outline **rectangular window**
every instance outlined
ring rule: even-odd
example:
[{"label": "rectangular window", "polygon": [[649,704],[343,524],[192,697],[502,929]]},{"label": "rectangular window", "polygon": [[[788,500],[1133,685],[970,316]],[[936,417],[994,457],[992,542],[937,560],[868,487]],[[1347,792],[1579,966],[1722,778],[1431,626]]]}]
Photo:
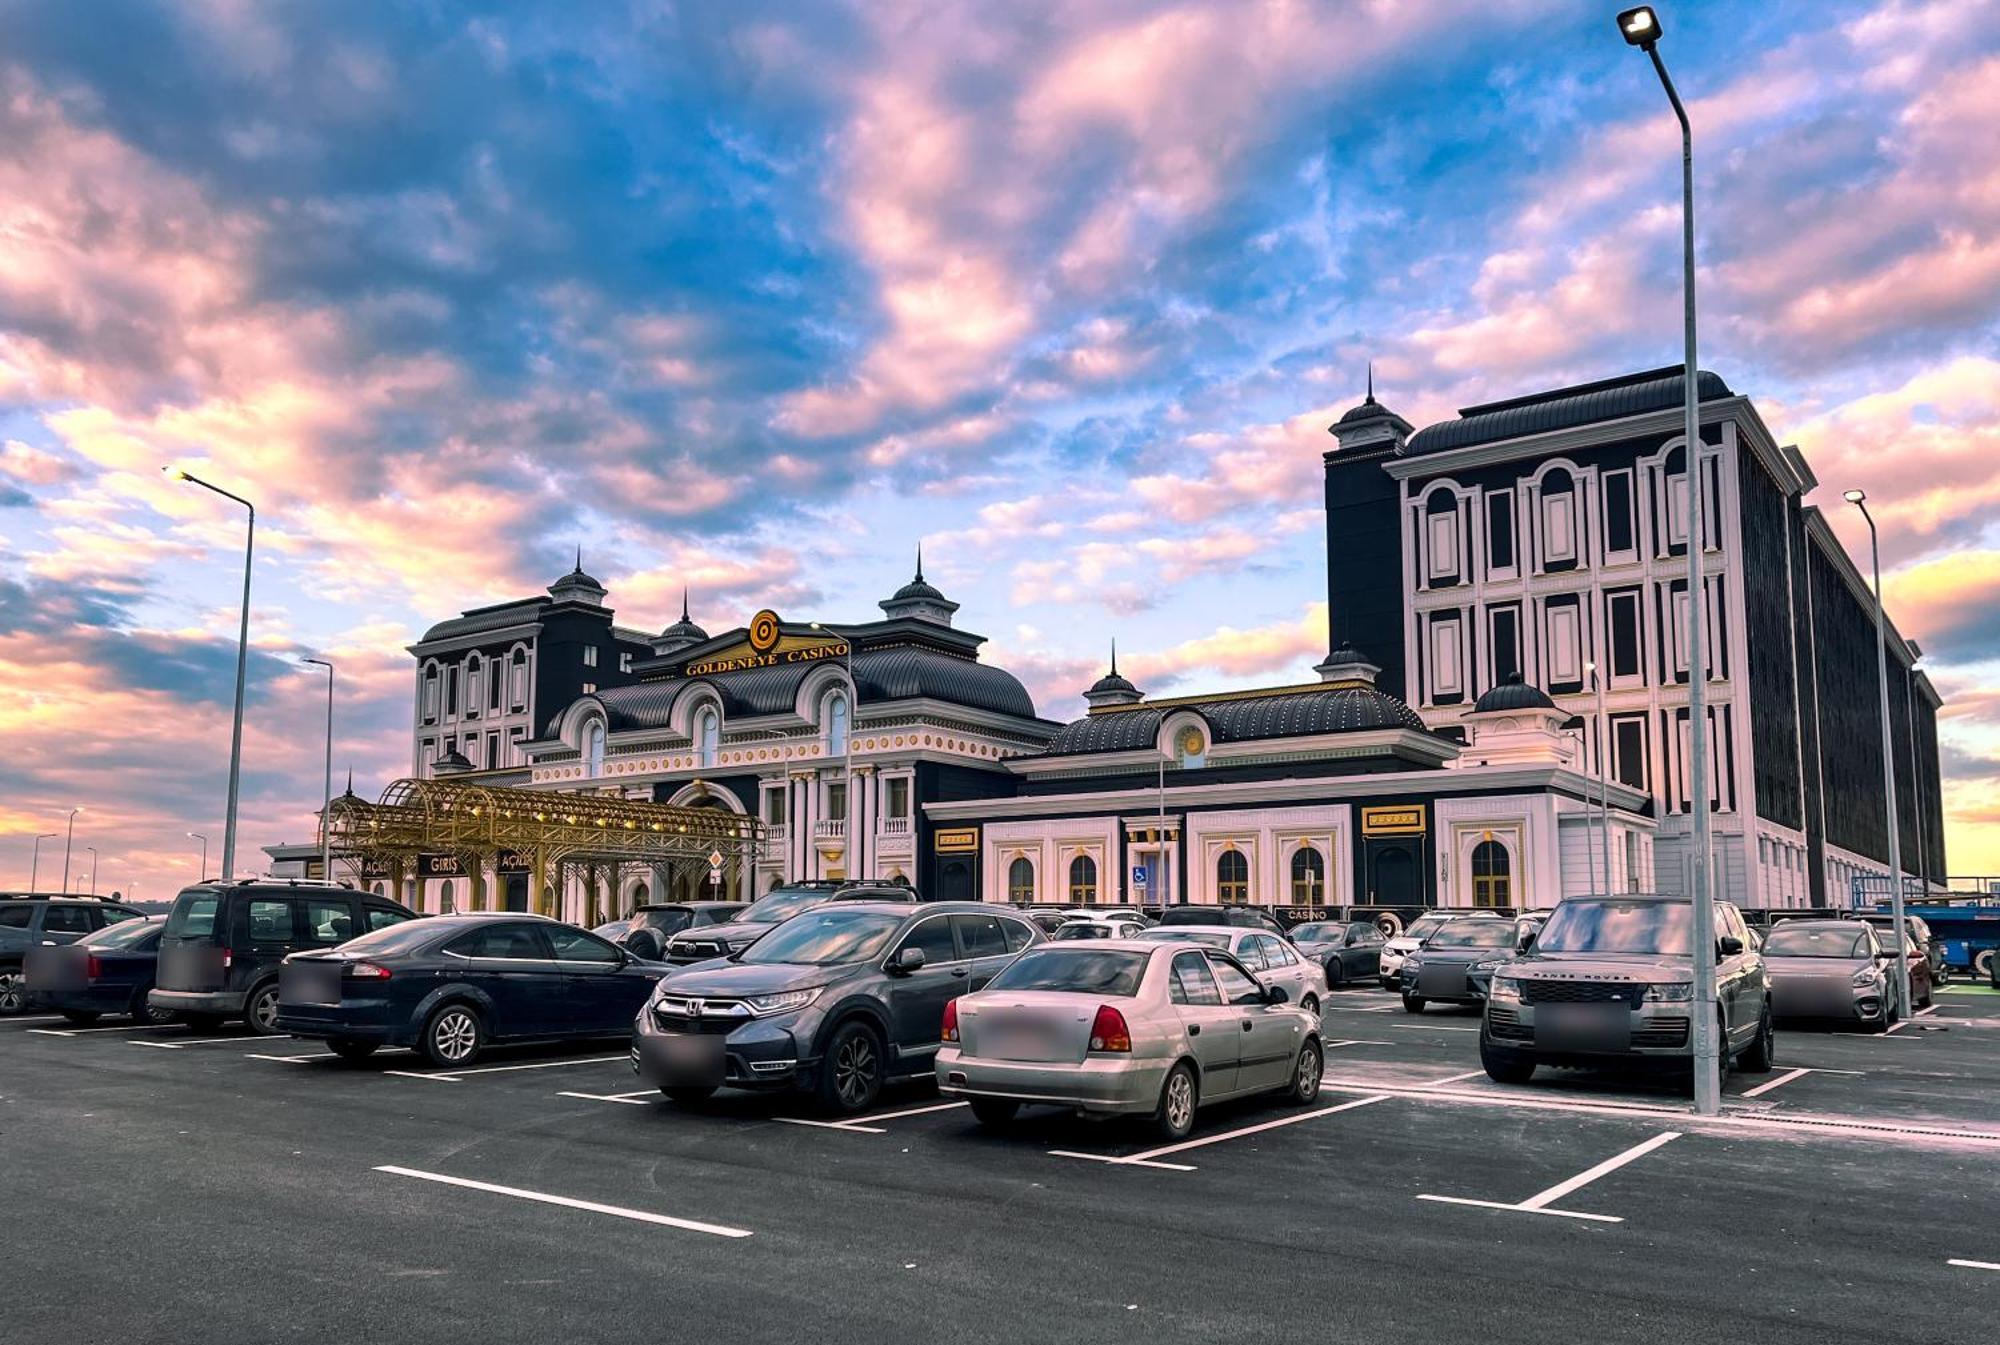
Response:
[{"label": "rectangular window", "polygon": [[284,944],[292,942],[294,938],[292,904],[289,900],[251,900],[245,905],[250,942],[264,944]]},{"label": "rectangular window", "polygon": [[1429,630],[1430,637],[1429,646],[1432,699],[1440,703],[1454,703],[1463,697],[1460,624],[1456,612],[1445,617],[1433,617]]},{"label": "rectangular window", "polygon": [[502,707],[503,684],[506,673],[505,665],[496,661],[488,665],[487,674],[488,708],[493,712],[498,713]]},{"label": "rectangular window", "polygon": [[1684,473],[1668,477],[1668,488],[1667,529],[1670,546],[1680,546],[1685,544],[1687,537],[1687,517],[1688,495],[1687,479]]},{"label": "rectangular window", "polygon": [[598,648],[593,645],[586,645],[583,649],[583,667],[594,668],[598,666]]},{"label": "rectangular window", "polygon": [[433,674],[424,678],[423,689],[423,720],[427,723],[436,722],[439,710],[439,685],[437,676]]},{"label": "rectangular window", "polygon": [[517,655],[513,663],[511,700],[513,708],[518,710],[526,708],[528,692],[527,681],[527,664],[524,656]]},{"label": "rectangular window", "polygon": [[1646,728],[1643,716],[1613,717],[1611,725],[1613,744],[1613,769],[1616,779],[1627,786],[1644,791],[1650,790],[1646,756]]},{"label": "rectangular window", "polygon": [[1610,680],[1642,678],[1641,604],[1639,590],[1633,589],[1606,593],[1606,619],[1609,638],[1608,660]]},{"label": "rectangular window", "polygon": [[1489,569],[1493,571],[1512,571],[1516,565],[1512,491],[1497,491],[1486,495],[1487,535],[1487,556]]},{"label": "rectangular window", "polygon": [[1455,582],[1459,573],[1457,548],[1458,534],[1458,515],[1454,510],[1446,513],[1432,513],[1427,515],[1427,539],[1429,555],[1428,572],[1431,580],[1443,583]]},{"label": "rectangular window", "polygon": [[787,793],[784,789],[769,790],[764,793],[764,819],[767,824],[775,826],[785,825],[787,818]]},{"label": "rectangular window", "polygon": [[621,673],[630,673],[632,669],[633,655],[628,651],[620,651],[619,668]]},{"label": "rectangular window", "polygon": [[1521,661],[1520,616],[1518,607],[1508,606],[1493,609],[1490,613],[1490,641],[1492,682],[1497,685],[1516,675],[1525,673]]},{"label": "rectangular window", "polygon": [[596,683],[592,682],[584,682],[581,687],[581,694],[588,695],[595,694],[598,688]]},{"label": "rectangular window", "polygon": [[1575,505],[1575,495],[1568,491],[1544,495],[1542,499],[1544,554],[1545,560],[1551,563],[1573,562],[1577,559]]},{"label": "rectangular window", "polygon": [[1631,554],[1636,550],[1636,539],[1632,479],[1631,471],[1615,471],[1604,474],[1602,481],[1605,549],[1608,555]]},{"label": "rectangular window", "polygon": [[826,788],[827,816],[829,820],[844,820],[847,816],[847,806],[846,787],[844,782],[830,782]]},{"label": "rectangular window", "polygon": [[897,777],[887,780],[887,816],[894,818],[905,818],[909,817],[910,791],[910,780],[905,777]]},{"label": "rectangular window", "polygon": [[501,754],[501,738],[499,732],[489,732],[486,736],[486,752],[484,764],[488,769],[495,769],[501,767],[504,763]]},{"label": "rectangular window", "polygon": [[456,716],[458,711],[459,669],[454,666],[446,669],[445,680],[445,713],[448,718]]},{"label": "rectangular window", "polygon": [[1545,670],[1550,690],[1579,688],[1583,680],[1584,651],[1579,608],[1574,600],[1558,603],[1552,600],[1545,610],[1545,623],[1547,632]]}]

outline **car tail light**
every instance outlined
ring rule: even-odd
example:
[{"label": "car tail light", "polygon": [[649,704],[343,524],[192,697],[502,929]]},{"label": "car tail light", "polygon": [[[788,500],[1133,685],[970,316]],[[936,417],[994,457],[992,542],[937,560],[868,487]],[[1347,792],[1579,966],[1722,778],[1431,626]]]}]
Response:
[{"label": "car tail light", "polygon": [[222,952],[222,968],[226,972],[231,968],[233,960],[232,950],[224,948]]},{"label": "car tail light", "polygon": [[1122,1014],[1112,1006],[1099,1006],[1091,1028],[1089,1050],[1096,1052],[1131,1052],[1132,1046],[1128,1026]]},{"label": "car tail light", "polygon": [[959,1034],[957,1002],[955,998],[946,1004],[943,1015],[941,1041],[957,1043],[960,1038]]},{"label": "car tail light", "polygon": [[100,959],[94,954],[86,954],[85,973],[86,979],[97,980],[102,974],[102,965]]},{"label": "car tail light", "polygon": [[391,978],[390,970],[377,964],[363,961],[349,964],[345,973],[351,979],[384,980]]}]

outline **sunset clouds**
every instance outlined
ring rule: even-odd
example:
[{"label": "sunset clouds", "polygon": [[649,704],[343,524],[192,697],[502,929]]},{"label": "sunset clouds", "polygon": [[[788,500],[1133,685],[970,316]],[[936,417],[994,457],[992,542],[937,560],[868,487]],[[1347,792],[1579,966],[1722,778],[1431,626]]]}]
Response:
[{"label": "sunset clouds", "polygon": [[[1672,361],[1679,343],[1677,139],[1648,67],[1611,33],[1609,12],[1571,0],[1007,4],[501,6],[474,19],[428,6],[163,6],[20,2],[0,13],[0,714],[14,746],[0,801],[0,864],[21,867],[39,821],[83,802],[113,880],[156,896],[192,874],[191,828],[218,836],[242,514],[159,473],[179,461],[259,503],[245,847],[309,835],[318,786],[315,686],[296,659],[330,651],[343,673],[341,761],[369,791],[408,767],[408,640],[442,616],[548,584],[580,545],[626,625],[658,630],[680,611],[719,631],[765,603],[804,617],[856,617],[909,576],[912,550],[1053,716],[1072,714],[1116,633],[1124,669],[1152,693],[1306,677],[1326,642],[1318,455],[1373,358],[1381,398],[1419,425],[1473,401]],[[2000,869],[2000,535],[1990,523],[2000,488],[2000,1],[1673,7],[1670,57],[1697,121],[1705,358],[1812,460],[1833,525],[1858,543],[1839,490],[1869,488],[1901,626],[1925,644],[1945,691],[1953,867]]]}]

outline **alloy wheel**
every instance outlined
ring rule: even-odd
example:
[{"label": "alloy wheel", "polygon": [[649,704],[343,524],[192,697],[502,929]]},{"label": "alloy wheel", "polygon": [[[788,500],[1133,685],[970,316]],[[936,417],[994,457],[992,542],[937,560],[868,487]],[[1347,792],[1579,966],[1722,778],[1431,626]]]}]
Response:
[{"label": "alloy wheel", "polygon": [[468,1059],[476,1045],[478,1029],[470,1014],[463,1010],[453,1009],[441,1016],[433,1029],[433,1038],[440,1056],[453,1063]]},{"label": "alloy wheel", "polygon": [[1184,1070],[1175,1073],[1168,1081],[1165,1114],[1169,1127],[1178,1132],[1192,1125],[1194,1105],[1194,1088],[1191,1076]]},{"label": "alloy wheel", "polygon": [[271,1035],[277,1031],[276,1020],[278,1012],[278,991],[274,985],[258,993],[249,1006],[250,1026],[257,1032],[264,1035]]},{"label": "alloy wheel", "polygon": [[834,1063],[836,1092],[844,1104],[856,1107],[867,1100],[876,1068],[875,1052],[872,1041],[865,1034],[856,1034],[843,1043]]},{"label": "alloy wheel", "polygon": [[1302,1102],[1318,1097],[1323,1067],[1319,1052],[1309,1047],[1301,1051],[1295,1074],[1295,1094]]},{"label": "alloy wheel", "polygon": [[0,972],[0,1014],[16,1014],[22,1009],[24,1001],[24,974],[17,971]]}]

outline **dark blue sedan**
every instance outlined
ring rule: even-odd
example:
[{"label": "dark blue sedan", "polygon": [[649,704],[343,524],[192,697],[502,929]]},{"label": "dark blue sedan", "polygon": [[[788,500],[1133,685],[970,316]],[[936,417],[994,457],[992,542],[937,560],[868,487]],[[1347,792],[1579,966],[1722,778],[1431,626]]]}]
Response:
[{"label": "dark blue sedan", "polygon": [[328,950],[294,954],[282,963],[276,1028],[295,1036],[322,1039],[342,1058],[362,1059],[384,1045],[414,1047],[442,1068],[467,1067],[490,1042],[629,1036],[633,1018],[669,965],[640,959],[586,930],[549,919],[509,912],[429,917],[380,929]]},{"label": "dark blue sedan", "polygon": [[38,1006],[54,1010],[75,1023],[91,1023],[104,1014],[129,1015],[139,1022],[162,1024],[174,1021],[174,1012],[149,1008],[148,995],[154,984],[164,921],[158,918],[133,918],[93,931],[72,943],[30,949],[25,962],[26,991]]}]

